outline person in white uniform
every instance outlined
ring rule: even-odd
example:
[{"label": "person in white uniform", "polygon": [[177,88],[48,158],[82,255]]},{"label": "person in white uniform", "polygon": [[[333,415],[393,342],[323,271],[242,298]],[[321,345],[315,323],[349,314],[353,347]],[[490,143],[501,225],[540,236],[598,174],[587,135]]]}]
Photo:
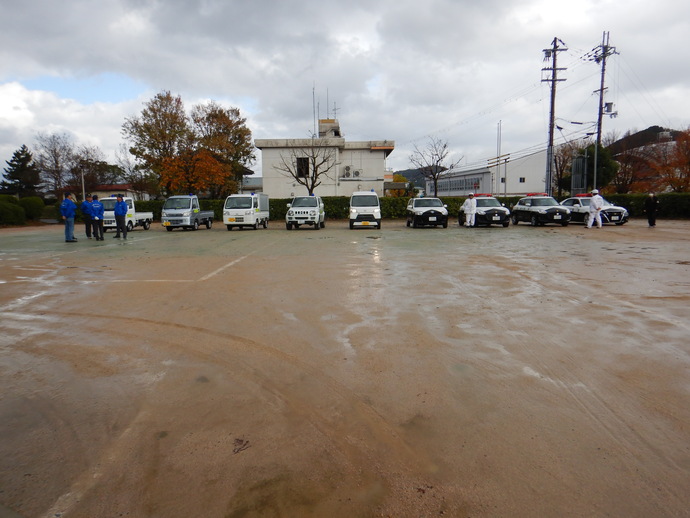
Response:
[{"label": "person in white uniform", "polygon": [[599,191],[595,189],[591,191],[592,195],[589,206],[589,217],[587,223],[587,228],[591,228],[594,222],[596,221],[597,227],[600,228],[602,227],[601,215],[601,211],[603,207],[603,198],[599,195]]},{"label": "person in white uniform", "polygon": [[468,198],[464,202],[461,208],[465,215],[465,227],[473,227],[475,222],[476,206],[476,200],[473,193],[469,193]]}]

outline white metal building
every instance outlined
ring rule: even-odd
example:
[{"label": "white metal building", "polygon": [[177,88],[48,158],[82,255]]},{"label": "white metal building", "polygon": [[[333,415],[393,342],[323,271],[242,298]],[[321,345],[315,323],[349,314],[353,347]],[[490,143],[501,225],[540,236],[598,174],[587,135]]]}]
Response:
[{"label": "white metal building", "polygon": [[[466,196],[469,192],[480,193],[489,193],[499,196],[523,195],[530,192],[545,192],[546,164],[546,149],[531,154],[512,159],[507,155],[499,160],[494,160],[485,167],[476,168],[458,167],[444,172],[438,180],[438,196]],[[427,195],[433,195],[433,181],[426,180],[426,191]]]},{"label": "white metal building", "polygon": [[[355,191],[370,190],[374,189],[379,195],[383,195],[384,176],[386,172],[386,159],[394,149],[395,144],[393,140],[359,141],[347,142],[341,134],[337,119],[320,119],[319,124],[319,146],[327,148],[332,162],[332,167],[321,179],[321,183],[314,191],[320,196],[348,196]],[[307,189],[288,174],[278,169],[284,160],[292,161],[296,171],[297,150],[307,149],[314,145],[311,138],[304,139],[255,139],[255,146],[262,151],[262,160],[263,192],[274,198],[284,198],[307,194]]]}]

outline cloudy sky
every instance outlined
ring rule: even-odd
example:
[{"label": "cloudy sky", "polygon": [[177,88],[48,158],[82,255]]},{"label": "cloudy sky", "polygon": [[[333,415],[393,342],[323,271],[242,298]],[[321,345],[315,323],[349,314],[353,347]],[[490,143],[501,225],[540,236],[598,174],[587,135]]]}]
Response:
[{"label": "cloudy sky", "polygon": [[37,133],[68,132],[77,144],[98,145],[110,160],[123,140],[120,131],[124,118],[139,115],[145,102],[164,89],[181,96],[187,107],[209,100],[239,108],[255,138],[299,138],[308,136],[314,127],[314,112],[321,118],[336,115],[347,140],[390,139],[397,143],[387,165],[394,170],[407,169],[413,146],[424,147],[431,136],[448,142],[454,159],[468,165],[483,164],[498,152],[499,125],[501,152],[517,156],[547,146],[550,103],[549,83],[543,82],[544,52],[557,36],[568,50],[558,53],[559,78],[556,106],[558,144],[595,132],[601,67],[588,59],[607,30],[616,53],[607,62],[605,102],[613,102],[617,118],[604,117],[603,133],[639,130],[655,125],[679,129],[690,127],[690,3],[684,0],[581,0],[577,1],[507,0],[316,0],[61,0],[0,0],[0,156],[2,166],[23,143],[32,148]]}]

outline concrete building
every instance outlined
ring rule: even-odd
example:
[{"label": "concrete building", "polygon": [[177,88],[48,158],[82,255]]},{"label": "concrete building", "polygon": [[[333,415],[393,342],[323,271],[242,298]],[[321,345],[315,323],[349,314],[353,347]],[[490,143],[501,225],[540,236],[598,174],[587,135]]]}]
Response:
[{"label": "concrete building", "polygon": [[313,173],[313,162],[324,162],[319,171],[327,171],[319,177],[321,183],[313,191],[320,196],[349,196],[353,191],[374,190],[383,197],[386,168],[386,159],[394,149],[394,140],[362,141],[347,142],[341,133],[337,119],[320,119],[318,137],[298,139],[255,139],[255,145],[262,153],[263,192],[274,198],[286,198],[298,195],[306,195],[309,190],[296,179]]},{"label": "concrete building", "polygon": [[[476,168],[459,167],[444,172],[438,180],[438,196],[466,196],[469,192],[480,193],[489,193],[500,196],[524,195],[530,192],[545,192],[546,164],[546,149],[531,154],[512,159],[508,156],[499,161],[495,160],[488,166]],[[433,182],[426,180],[426,195],[433,195]]]}]

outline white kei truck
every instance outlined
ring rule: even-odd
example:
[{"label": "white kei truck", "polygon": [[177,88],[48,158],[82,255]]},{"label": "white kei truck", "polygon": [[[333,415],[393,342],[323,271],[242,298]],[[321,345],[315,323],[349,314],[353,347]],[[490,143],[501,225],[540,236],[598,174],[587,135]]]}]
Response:
[{"label": "white kei truck", "polygon": [[248,194],[234,194],[227,197],[224,204],[223,211],[223,221],[229,232],[234,227],[242,228],[247,227],[258,229],[259,225],[267,229],[269,220],[269,195],[262,193],[252,193]]},{"label": "white kei truck", "polygon": [[[123,201],[128,205],[128,211],[126,217],[127,232],[131,231],[135,227],[139,226],[148,231],[153,220],[153,212],[142,212],[136,211],[135,201],[130,197],[123,197]],[[117,201],[116,196],[98,199],[104,205],[104,214],[103,218],[104,228],[104,233],[111,229],[116,230],[116,223],[114,215],[114,208]]]},{"label": "white kei truck", "polygon": [[211,229],[214,215],[214,211],[201,211],[199,200],[196,195],[177,195],[167,198],[162,208],[161,217],[161,222],[163,227],[170,232],[175,228],[198,230],[200,225],[205,225],[207,229]]}]

